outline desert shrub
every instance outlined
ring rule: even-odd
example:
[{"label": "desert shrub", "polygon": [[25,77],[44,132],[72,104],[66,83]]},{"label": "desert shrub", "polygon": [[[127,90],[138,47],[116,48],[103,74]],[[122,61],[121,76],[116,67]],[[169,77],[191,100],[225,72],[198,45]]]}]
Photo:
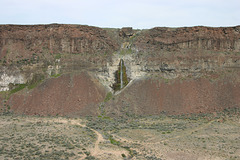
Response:
[{"label": "desert shrub", "polygon": [[60,59],[61,57],[61,53],[59,53],[55,55],[55,59]]},{"label": "desert shrub", "polygon": [[88,156],[84,159],[89,160],[94,160],[97,159],[93,156]]},{"label": "desert shrub", "polygon": [[62,75],[59,73],[57,74],[51,74],[51,77],[56,78]]},{"label": "desert shrub", "polygon": [[10,91],[10,94],[13,94],[25,88],[26,86],[26,84],[16,84],[15,86],[17,87],[13,89]]},{"label": "desert shrub", "polygon": [[109,101],[112,97],[113,96],[112,92],[108,92],[104,100],[104,102],[105,102]]},{"label": "desert shrub", "polygon": [[111,144],[119,146],[120,144],[120,142],[116,140],[111,136],[109,138]]}]

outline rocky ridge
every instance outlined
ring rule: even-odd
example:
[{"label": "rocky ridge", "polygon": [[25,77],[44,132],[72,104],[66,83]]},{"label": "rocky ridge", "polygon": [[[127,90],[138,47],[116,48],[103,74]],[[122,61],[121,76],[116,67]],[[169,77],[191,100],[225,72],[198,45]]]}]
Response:
[{"label": "rocky ridge", "polygon": [[[84,115],[100,113],[99,108],[103,101],[108,114],[115,113],[121,113],[124,107],[129,112],[140,114],[156,114],[165,111],[173,114],[203,112],[221,110],[227,107],[238,107],[240,103],[238,92],[239,88],[240,48],[240,26],[215,28],[199,26],[195,27],[173,28],[159,27],[147,30],[134,30],[130,27],[119,29],[103,29],[95,27],[76,25],[68,25],[52,24],[48,25],[23,26],[19,25],[0,25],[0,48],[1,70],[0,89],[2,93],[1,99],[9,99],[2,102],[2,108],[9,106],[16,112],[31,114],[73,114],[76,107],[79,114]],[[129,84],[119,92],[115,92],[113,88],[116,78],[114,73],[118,70],[118,65],[122,58],[126,67],[126,73],[130,80]],[[81,95],[75,95],[71,88],[75,77],[85,77],[80,83],[96,89],[93,93],[86,88],[76,85]],[[70,87],[66,90],[69,96],[64,103],[59,104],[65,91],[61,90],[61,85],[66,85]],[[50,81],[62,82],[60,86],[56,87],[47,86],[50,89],[45,89],[45,83],[54,83]],[[115,95],[113,99],[104,100],[104,96],[111,92]],[[52,100],[47,100],[46,95],[54,95]],[[23,90],[18,91],[19,84],[24,84]],[[224,94],[224,103],[217,100]],[[204,95],[206,89],[210,94],[207,99]],[[59,112],[71,104],[72,108]],[[233,88],[225,93],[223,88]],[[189,93],[193,92],[195,96],[189,98]],[[188,88],[189,85],[196,86],[196,88]],[[85,103],[78,103],[80,98]],[[87,85],[91,81],[95,83]],[[19,102],[20,98],[25,101]],[[88,99],[90,93],[92,98]],[[35,105],[38,109],[31,107]],[[38,96],[40,91],[42,96]],[[140,96],[143,101],[139,101]]]}]

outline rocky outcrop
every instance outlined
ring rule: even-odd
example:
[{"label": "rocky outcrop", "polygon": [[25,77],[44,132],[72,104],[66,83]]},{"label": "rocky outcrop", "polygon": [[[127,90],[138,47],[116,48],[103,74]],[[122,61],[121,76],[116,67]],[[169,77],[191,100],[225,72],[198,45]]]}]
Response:
[{"label": "rocky outcrop", "polygon": [[[228,52],[226,51],[233,52],[239,52],[240,48],[240,26],[232,27],[225,27],[217,28],[197,26],[197,27],[172,28],[158,27],[144,31],[141,35],[136,38],[135,45],[138,50],[144,52],[152,52],[171,51],[177,51],[181,53],[189,53],[194,54],[198,53],[203,54],[203,50],[215,51]],[[192,50],[185,50],[190,49]]]},{"label": "rocky outcrop", "polygon": [[11,68],[2,67],[0,70],[0,92],[3,91],[8,91],[11,83],[13,85],[19,84],[23,84],[26,83],[26,79],[20,72],[18,68],[13,67],[10,69]]},{"label": "rocky outcrop", "polygon": [[[173,28],[159,27],[148,30],[135,30],[130,27],[119,29],[103,29],[89,26],[52,24],[50,25],[36,25],[32,26],[18,25],[0,25],[0,90],[5,92],[0,95],[1,103],[19,113],[47,115],[69,115],[73,114],[84,115],[96,115],[100,105],[106,107],[106,113],[112,116],[112,113],[122,114],[122,110],[136,114],[158,114],[164,111],[173,114],[209,112],[217,111],[230,107],[239,107],[240,73],[240,26],[215,28],[199,26],[195,27]],[[119,65],[121,58],[124,63],[124,75],[129,83],[119,91],[114,92],[114,84],[119,84],[119,77],[115,75],[119,70]],[[107,102],[105,98],[107,92],[112,92],[115,96]]]},{"label": "rocky outcrop", "polygon": [[111,53],[115,51],[119,48],[116,42],[108,36],[107,32],[103,29],[99,28],[80,25],[66,25],[53,24],[49,25],[0,25],[0,58],[3,59],[4,57],[9,61],[20,58],[28,58],[34,53],[40,54],[41,53],[45,54],[56,53],[76,53],[74,54],[86,53],[90,54],[97,53],[102,54],[107,53]]},{"label": "rocky outcrop", "polygon": [[125,27],[121,29],[119,33],[119,36],[122,37],[127,38],[128,36],[128,38],[132,36],[133,36],[134,32],[132,28],[133,27]]}]

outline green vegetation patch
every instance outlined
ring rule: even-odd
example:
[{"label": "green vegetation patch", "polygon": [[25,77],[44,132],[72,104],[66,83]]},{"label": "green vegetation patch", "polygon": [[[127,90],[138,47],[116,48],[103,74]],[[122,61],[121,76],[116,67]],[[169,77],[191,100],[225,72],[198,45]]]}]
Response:
[{"label": "green vegetation patch", "polygon": [[120,142],[116,140],[111,136],[109,138],[111,144],[119,146],[120,144]]},{"label": "green vegetation patch", "polygon": [[11,94],[13,94],[23,89],[28,85],[26,84],[18,84],[14,85],[17,86],[17,87],[11,90],[10,93]]},{"label": "green vegetation patch", "polygon": [[[119,63],[119,65],[118,69],[115,73],[115,82],[117,83],[113,84],[113,88],[115,92],[116,91],[123,89],[121,87],[121,69],[122,71],[122,75],[123,87],[124,87],[129,83],[129,79],[126,72],[126,66],[124,65],[124,61],[121,59]],[[122,69],[121,66],[121,60],[122,62]]]},{"label": "green vegetation patch", "polygon": [[120,51],[120,55],[125,55],[132,54],[132,52],[133,52],[131,48],[127,49],[123,49]]},{"label": "green vegetation patch", "polygon": [[55,55],[55,59],[60,59],[62,55],[60,54],[62,53],[59,53]]},{"label": "green vegetation patch", "polygon": [[59,73],[57,74],[52,74],[51,77],[56,78],[62,75]]},{"label": "green vegetation patch", "polygon": [[108,92],[104,100],[104,102],[106,102],[110,100],[113,96],[112,92]]},{"label": "green vegetation patch", "polygon": [[34,74],[33,78],[28,84],[28,89],[30,90],[34,88],[40,84],[43,80],[44,79],[44,75],[42,74]]}]

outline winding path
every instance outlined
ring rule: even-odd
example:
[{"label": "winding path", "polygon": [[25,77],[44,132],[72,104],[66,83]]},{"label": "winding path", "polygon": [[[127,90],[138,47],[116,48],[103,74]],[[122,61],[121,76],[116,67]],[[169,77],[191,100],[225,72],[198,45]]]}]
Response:
[{"label": "winding path", "polygon": [[[86,126],[86,125],[80,123],[79,120],[71,120],[59,119],[55,122],[68,123],[70,123],[74,125],[79,125],[79,126],[88,128],[92,131],[97,135],[97,139],[94,145],[94,148],[92,148],[91,147],[90,152],[92,156],[105,159],[106,158],[110,155],[114,155],[116,158],[114,159],[122,159],[122,154],[126,154],[124,155],[128,156],[128,153],[129,152],[123,149],[121,150],[117,150],[113,148],[107,148],[107,150],[101,149],[99,146],[99,145],[101,142],[105,142],[108,140],[105,140],[101,134],[98,131]],[[83,156],[85,157],[81,157],[81,160],[85,159],[86,157],[86,155]]]}]

